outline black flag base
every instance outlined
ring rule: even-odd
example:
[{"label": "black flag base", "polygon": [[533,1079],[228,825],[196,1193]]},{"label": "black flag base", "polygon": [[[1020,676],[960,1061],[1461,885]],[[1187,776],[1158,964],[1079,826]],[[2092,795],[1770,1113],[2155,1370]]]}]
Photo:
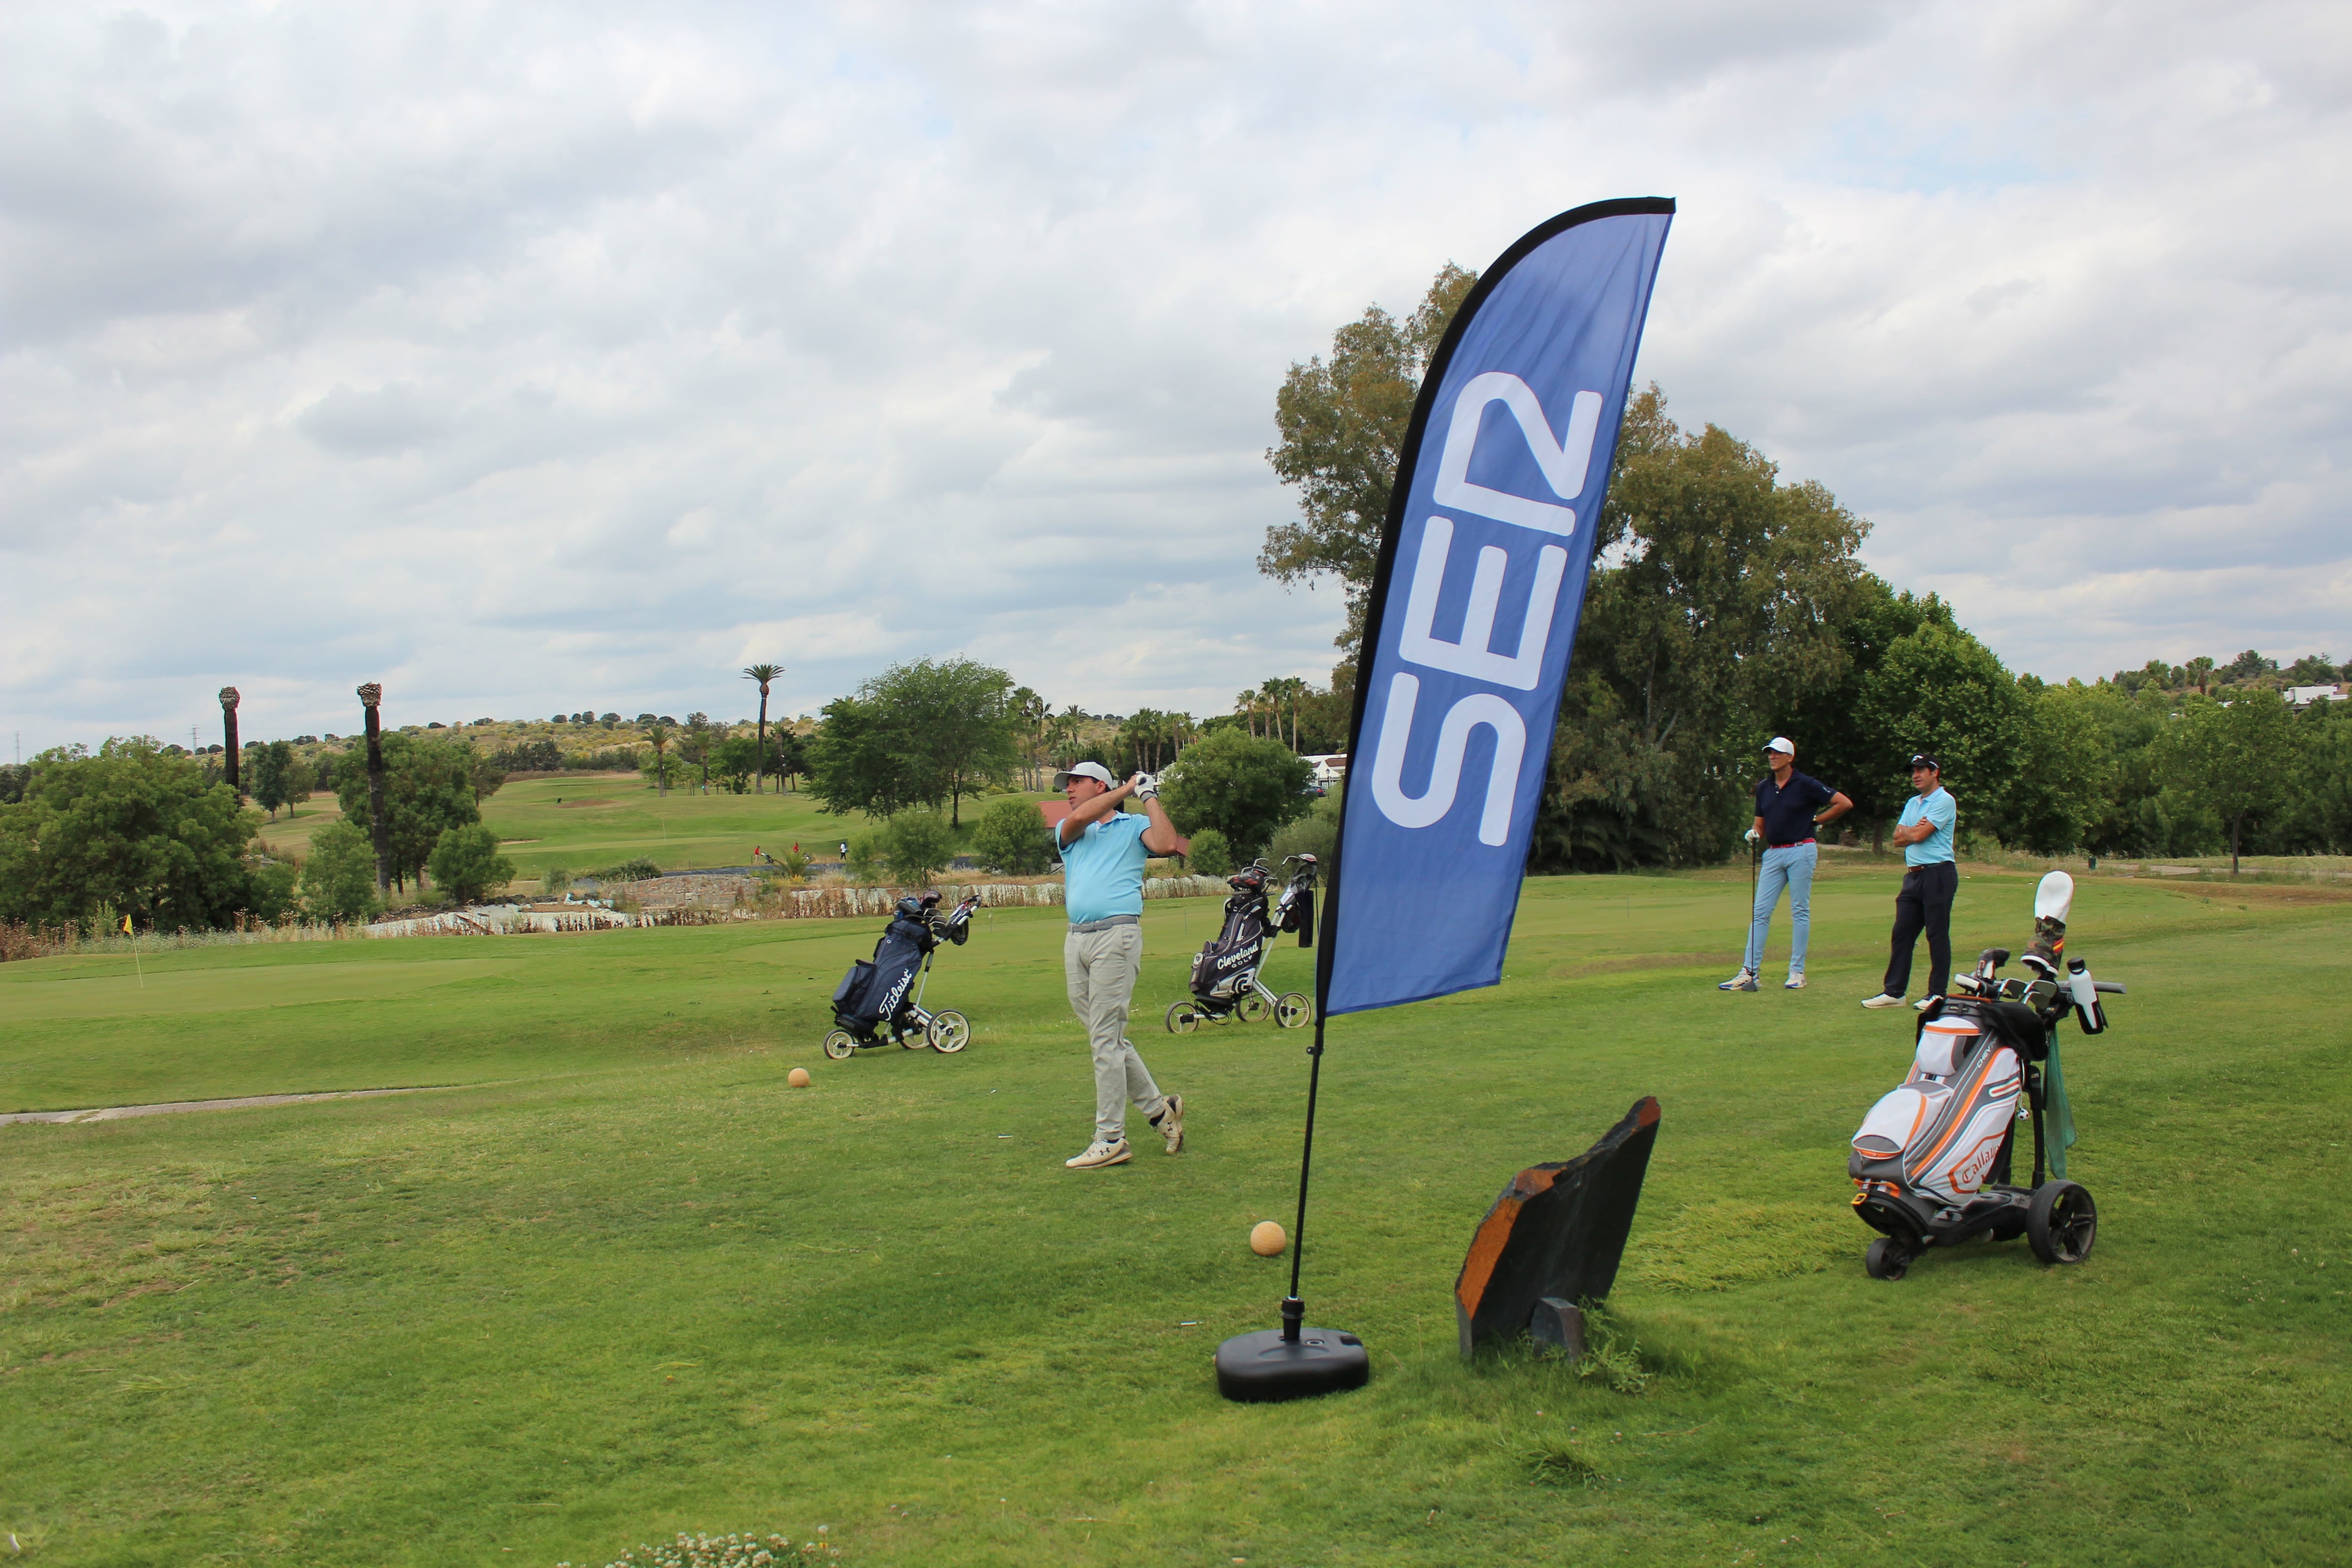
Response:
[{"label": "black flag base", "polygon": [[1282,1301],[1283,1328],[1231,1337],[1220,1344],[1215,1359],[1219,1390],[1223,1398],[1239,1402],[1278,1402],[1362,1387],[1369,1382],[1369,1354],[1358,1335],[1339,1330],[1303,1326],[1304,1303],[1295,1295]]}]

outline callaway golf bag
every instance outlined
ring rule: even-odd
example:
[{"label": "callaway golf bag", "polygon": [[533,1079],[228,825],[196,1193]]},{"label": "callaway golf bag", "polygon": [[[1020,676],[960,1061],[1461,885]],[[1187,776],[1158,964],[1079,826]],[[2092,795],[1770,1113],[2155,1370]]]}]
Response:
[{"label": "callaway golf bag", "polygon": [[1275,872],[1257,861],[1227,879],[1234,892],[1225,900],[1223,929],[1196,956],[1192,966],[1189,998],[1171,1005],[1165,1022],[1171,1033],[1192,1033],[1203,1020],[1221,1025],[1236,1017],[1255,1023],[1272,1016],[1282,1028],[1299,1027],[1312,1019],[1312,1002],[1300,992],[1276,996],[1258,979],[1265,955],[1279,934],[1297,933],[1301,947],[1312,945],[1317,858],[1309,854],[1286,857],[1282,867],[1297,866],[1276,896],[1272,891]]},{"label": "callaway golf bag", "polygon": [[855,962],[835,991],[833,1001],[835,1027],[824,1037],[824,1048],[827,1057],[845,1060],[859,1047],[874,1047],[895,1042],[906,1049],[930,1048],[949,1054],[961,1050],[969,1041],[970,1021],[958,1011],[926,1012],[919,1004],[933,954],[942,943],[963,944],[969,938],[971,918],[979,902],[976,896],[967,898],[946,915],[938,914],[940,894],[928,892],[901,898],[871,960]]},{"label": "callaway golf bag", "polygon": [[[2074,886],[2064,872],[2051,872],[2036,891],[2034,939],[2022,962],[2032,979],[1999,978],[2007,950],[1987,949],[1974,972],[1958,978],[1952,994],[1934,999],[1918,1019],[1912,1073],[1874,1107],[1853,1139],[1848,1171],[1855,1184],[1854,1211],[1880,1237],[1866,1251],[1865,1269],[1874,1279],[1900,1279],[1920,1251],[1983,1236],[2007,1241],[2023,1234],[2044,1264],[2076,1264],[2088,1256],[2096,1234],[2096,1210],[2088,1191],[2065,1178],[2066,1149],[2075,1141],[2061,1069],[2058,1028],[2071,1011],[2085,1035],[2102,1033],[2107,1025],[2099,997],[2125,988],[2092,979],[2084,963],[2063,959],[2064,933]],[[2032,1181],[2016,1184],[2011,1167],[2016,1127],[2029,1120],[2033,1142]]]}]

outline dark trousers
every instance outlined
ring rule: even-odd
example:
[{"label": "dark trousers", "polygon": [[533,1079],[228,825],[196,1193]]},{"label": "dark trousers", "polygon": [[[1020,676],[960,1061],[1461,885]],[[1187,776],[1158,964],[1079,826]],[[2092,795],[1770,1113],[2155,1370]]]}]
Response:
[{"label": "dark trousers", "polygon": [[1884,982],[1885,994],[1899,997],[1907,990],[1915,945],[1923,930],[1927,937],[1931,968],[1927,994],[1943,994],[1948,984],[1951,956],[1949,921],[1958,882],[1957,865],[1947,862],[1907,868],[1897,894],[1890,957]]}]

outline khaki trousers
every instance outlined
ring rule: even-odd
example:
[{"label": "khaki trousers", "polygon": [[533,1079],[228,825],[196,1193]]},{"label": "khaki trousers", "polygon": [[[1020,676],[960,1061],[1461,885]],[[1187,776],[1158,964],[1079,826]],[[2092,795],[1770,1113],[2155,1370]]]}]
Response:
[{"label": "khaki trousers", "polygon": [[1097,1089],[1096,1138],[1113,1144],[1123,1138],[1126,1106],[1130,1100],[1156,1117],[1166,1102],[1125,1032],[1143,951],[1139,924],[1126,924],[1092,931],[1071,931],[1066,937],[1065,962],[1068,1000],[1088,1034]]}]

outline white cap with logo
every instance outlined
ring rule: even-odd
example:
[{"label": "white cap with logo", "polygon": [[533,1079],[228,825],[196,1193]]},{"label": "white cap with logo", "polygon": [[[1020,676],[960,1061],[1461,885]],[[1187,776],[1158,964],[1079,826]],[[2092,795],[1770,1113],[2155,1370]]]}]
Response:
[{"label": "white cap with logo", "polygon": [[1768,742],[1763,749],[1768,752],[1780,752],[1794,757],[1795,749],[1791,742],[1785,737],[1776,736]]},{"label": "white cap with logo", "polygon": [[1054,789],[1064,789],[1073,777],[1083,777],[1097,781],[1107,786],[1114,786],[1118,782],[1104,764],[1089,761],[1076,763],[1070,769],[1058,772],[1054,775]]}]

